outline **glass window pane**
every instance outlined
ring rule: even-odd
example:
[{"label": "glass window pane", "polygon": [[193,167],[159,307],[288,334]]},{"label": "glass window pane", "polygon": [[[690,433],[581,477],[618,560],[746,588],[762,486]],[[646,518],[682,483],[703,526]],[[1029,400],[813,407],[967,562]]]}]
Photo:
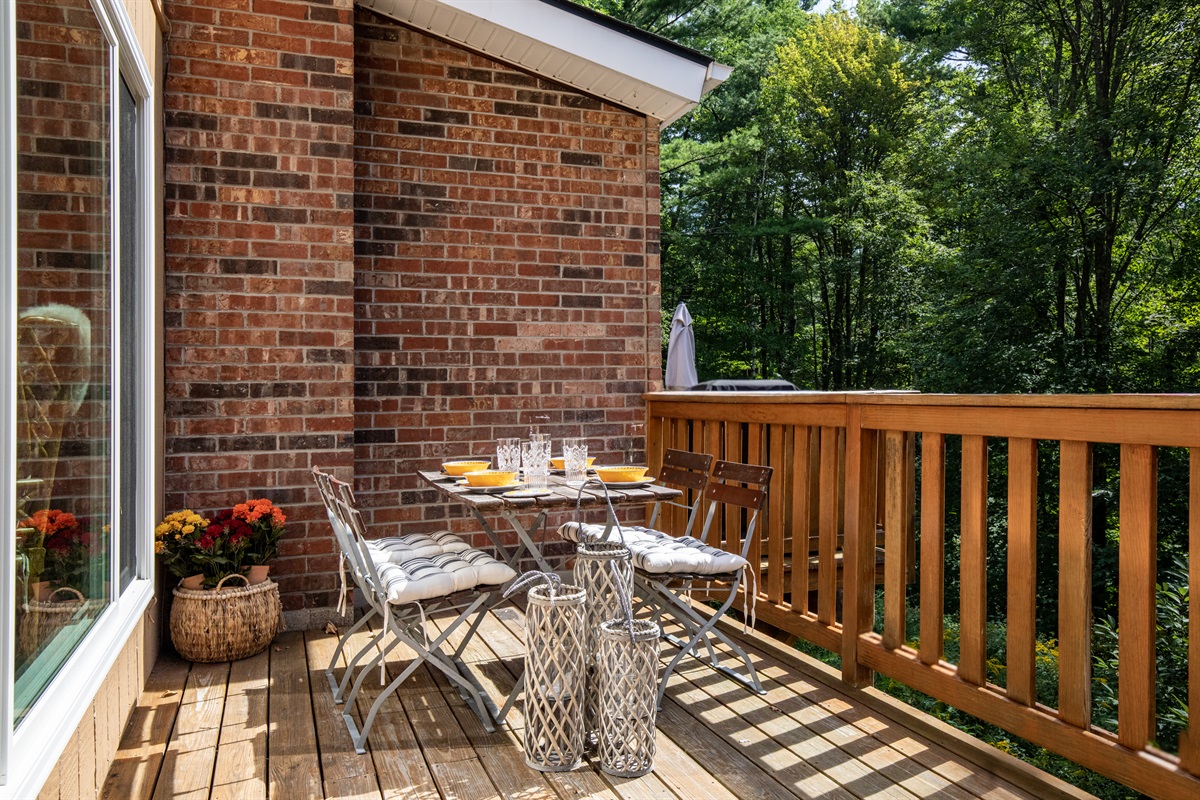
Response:
[{"label": "glass window pane", "polygon": [[107,603],[110,556],[108,533],[112,512],[111,439],[112,199],[109,47],[88,0],[17,0],[17,256],[17,543],[15,677],[15,722],[22,718]]},{"label": "glass window pane", "polygon": [[120,312],[120,440],[121,444],[119,505],[119,589],[124,590],[135,576],[136,554],[138,463],[138,397],[141,344],[139,321],[140,271],[141,256],[138,237],[142,224],[138,193],[138,113],[137,102],[126,81],[119,78],[119,221],[120,243],[119,266]]}]

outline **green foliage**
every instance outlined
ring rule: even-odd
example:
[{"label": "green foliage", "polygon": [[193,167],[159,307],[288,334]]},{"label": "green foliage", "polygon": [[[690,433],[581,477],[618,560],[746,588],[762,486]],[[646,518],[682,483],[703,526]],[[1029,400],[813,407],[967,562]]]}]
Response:
[{"label": "green foliage", "polygon": [[[1157,722],[1156,745],[1169,752],[1178,752],[1180,734],[1188,725],[1187,691],[1188,683],[1188,606],[1189,602],[1188,561],[1180,556],[1166,572],[1164,580],[1156,585],[1157,618],[1155,651],[1156,659],[1156,712]],[[1119,625],[1111,615],[1096,622],[1093,631],[1093,692],[1094,724],[1113,732],[1117,732],[1118,710]]]},{"label": "green foliage", "polygon": [[[1104,800],[1134,800],[1141,797],[1140,793],[1086,769],[1046,749],[1012,735],[1000,728],[917,691],[878,672],[875,679],[876,688],[903,702],[964,732],[1091,793]],[[1038,701],[1051,707],[1057,705],[1058,671],[1058,646],[1053,638],[1038,637],[1035,646],[1035,678]],[[1007,629],[1003,622],[988,623],[986,634],[988,680],[1001,687],[1005,686]],[[960,639],[957,618],[948,615],[943,621],[943,658],[950,663],[958,663]],[[802,640],[797,640],[794,645],[800,651],[827,664],[840,666],[839,656]],[[916,609],[908,608],[906,638],[908,646],[919,647],[919,615]],[[882,593],[876,599],[876,630],[882,627]]]}]

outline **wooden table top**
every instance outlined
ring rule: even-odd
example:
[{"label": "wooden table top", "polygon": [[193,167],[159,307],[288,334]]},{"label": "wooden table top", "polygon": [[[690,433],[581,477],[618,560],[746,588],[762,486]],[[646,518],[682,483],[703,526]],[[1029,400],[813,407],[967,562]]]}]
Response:
[{"label": "wooden table top", "polygon": [[[420,471],[418,476],[450,499],[482,511],[520,510],[525,509],[532,511],[573,508],[578,501],[582,507],[602,506],[605,502],[604,493],[605,487],[593,480],[584,487],[581,498],[579,486],[567,486],[564,475],[551,473],[548,478],[548,495],[525,498],[505,497],[498,493],[486,493],[455,484],[457,479],[438,471]],[[683,496],[679,490],[650,483],[640,487],[622,489],[607,487],[610,500],[614,506],[653,502]]]}]

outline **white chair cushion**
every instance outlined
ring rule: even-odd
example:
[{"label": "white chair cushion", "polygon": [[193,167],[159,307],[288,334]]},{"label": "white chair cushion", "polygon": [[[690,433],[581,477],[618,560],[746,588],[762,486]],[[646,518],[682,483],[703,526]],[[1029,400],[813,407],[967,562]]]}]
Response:
[{"label": "white chair cushion", "polygon": [[[663,532],[639,526],[621,526],[625,546],[630,550],[634,567],[646,573],[655,574],[687,574],[710,575],[733,573],[743,568],[749,562],[739,555],[711,547],[690,536],[672,537]],[[604,526],[569,522],[560,527],[559,534],[568,541],[595,540],[603,534]],[[619,541],[614,528],[610,540]]]},{"label": "white chair cushion", "polygon": [[[593,524],[574,522],[567,522],[558,528],[558,533],[564,540],[576,543],[583,541],[596,541],[601,540],[606,526]],[[611,539],[620,541],[615,527],[610,532]]]},{"label": "white chair cushion", "polygon": [[377,569],[386,591],[388,602],[396,605],[442,597],[456,592],[469,590],[481,585],[496,585],[504,583],[516,577],[516,572],[509,566],[480,551],[469,548],[457,553],[444,553],[429,557],[412,558],[401,563],[380,563]]},{"label": "white chair cushion", "polygon": [[457,536],[447,531],[442,531],[429,534],[413,534],[367,540],[368,549],[377,563],[402,563],[412,558],[432,557],[446,553],[457,553],[468,549],[467,543]]}]

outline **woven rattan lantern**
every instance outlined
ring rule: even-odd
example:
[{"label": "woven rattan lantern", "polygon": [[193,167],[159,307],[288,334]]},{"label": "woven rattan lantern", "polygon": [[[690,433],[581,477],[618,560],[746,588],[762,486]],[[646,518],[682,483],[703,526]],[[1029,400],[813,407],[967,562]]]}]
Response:
[{"label": "woven rattan lantern", "polygon": [[620,544],[613,542],[583,542],[578,545],[573,574],[574,583],[585,590],[588,598],[586,616],[586,654],[587,676],[585,718],[586,744],[594,747],[598,734],[599,673],[596,663],[598,627],[603,621],[620,618],[623,613],[622,596],[629,598],[632,593],[632,567],[629,550]]},{"label": "woven rattan lantern", "polygon": [[529,589],[526,613],[526,669],[524,678],[525,708],[524,748],[526,764],[534,769],[545,772],[567,771],[580,765],[584,747],[586,608],[587,593],[579,586],[563,585],[556,590],[552,585]]},{"label": "woven rattan lantern", "polygon": [[649,620],[613,619],[599,625],[597,661],[600,688],[599,703],[599,731],[598,752],[601,770],[608,774],[621,777],[637,777],[651,772],[655,750],[655,735],[659,625]]}]

